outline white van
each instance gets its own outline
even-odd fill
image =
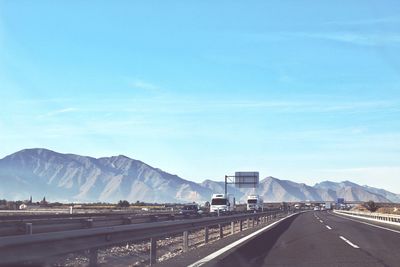
[[[217,194],[213,194],[212,196],[210,208],[210,212],[213,213],[220,213],[233,212],[235,209],[235,199],[233,195]]]

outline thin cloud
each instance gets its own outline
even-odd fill
[[[314,102],[312,101],[308,102],[296,101],[292,102],[256,101],[243,101],[241,102],[229,102],[213,103],[210,107],[229,108],[236,108],[243,109],[241,108],[254,109],[275,109],[276,111],[295,112],[329,112],[352,111],[368,111],[372,110],[381,109],[394,108],[398,106],[397,102],[387,101],[379,101],[357,102],[342,102],[334,103]]]
[[[400,23],[400,18],[398,17],[383,17],[379,18],[368,19],[350,20],[340,20],[330,21],[324,24],[337,25],[373,25],[377,24],[394,23]]]
[[[367,46],[372,46],[393,45],[400,45],[400,34],[396,33],[374,34],[366,34],[350,32],[344,32],[322,33],[309,33],[303,32],[301,33],[297,33],[291,34],[294,36],[310,38],[327,40],[358,45]]]
[[[55,116],[60,114],[76,112],[80,110],[79,109],[71,107],[67,107],[69,108],[65,108],[52,111],[47,113],[40,116],[39,117],[41,118],[46,117],[50,117]]]
[[[363,46],[369,46],[400,45],[400,33],[395,32],[375,33],[366,33],[347,31],[335,31],[331,32],[277,32],[273,34],[257,34],[247,35],[246,40],[254,42],[261,42],[282,41],[287,42],[291,40],[300,38],[317,39],[337,42]]]
[[[136,80],[132,82],[131,85],[133,88],[140,89],[148,91],[157,91],[161,89],[160,87],[154,84],[150,83],[146,81],[140,80]]]

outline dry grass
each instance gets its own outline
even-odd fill
[[[392,205],[384,205],[383,207],[379,207],[378,210],[375,212],[379,213],[390,214],[395,214],[400,215],[400,204],[396,205],[396,204]],[[368,211],[363,205],[357,205],[357,206],[352,209],[352,210],[357,211],[369,212]],[[379,204],[377,205],[379,206]]]

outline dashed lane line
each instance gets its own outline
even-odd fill
[[[359,249],[359,246],[358,246],[354,244],[344,237],[343,236],[339,236],[341,239],[354,248]]]
[[[332,228],[330,226],[326,225],[325,225],[327,229],[332,230]]]

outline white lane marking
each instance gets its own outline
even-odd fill
[[[330,226],[326,225],[325,225],[327,229],[332,230],[332,228]]]
[[[268,229],[284,220],[289,218],[299,213],[295,213],[295,214],[290,215],[279,220],[249,235],[244,237],[217,251],[194,263],[188,266],[189,267],[198,267],[212,260],[225,252],[242,243],[251,238]]]
[[[319,219],[320,223],[324,223],[322,222],[324,221],[320,220]]]
[[[354,248],[357,248],[358,250],[359,247],[348,240],[342,236],[340,236],[341,239]]]
[[[400,234],[400,231],[384,227],[372,224],[365,222],[360,221],[338,215],[334,213],[329,213],[329,214],[345,219],[360,223],[368,225],[374,227],[382,229],[393,232]]]

